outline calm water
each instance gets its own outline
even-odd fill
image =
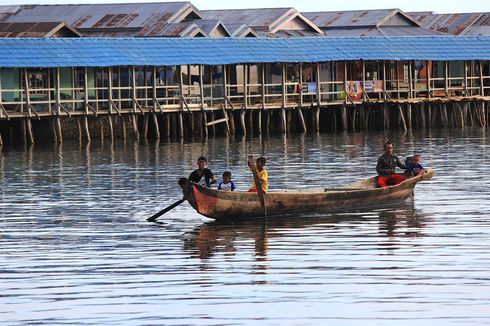
[[[0,317],[2,325],[400,325],[490,325],[490,196],[489,159],[490,135],[487,131],[466,129],[452,132],[427,131],[405,134],[393,133],[297,135],[242,139],[213,138],[206,142],[112,143],[37,145],[33,148],[4,148],[0,154]],[[414,202],[392,208],[337,214],[328,214],[217,224],[199,215],[186,202],[161,217],[158,223],[147,223],[146,218],[181,198],[176,179],[194,170],[196,158],[202,154],[208,157],[210,168],[218,175],[229,169],[239,189],[247,189],[253,179],[245,164],[248,154],[267,155],[271,189],[341,185],[372,174],[385,138],[395,142],[395,152],[401,156],[420,151],[423,164],[438,169],[434,180],[417,185]]]

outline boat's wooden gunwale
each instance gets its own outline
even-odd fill
[[[404,201],[413,195],[414,186],[420,181],[432,178],[435,172],[433,169],[424,175],[410,178],[397,185],[381,188],[374,188],[376,177],[359,181],[346,186],[332,189],[326,188],[316,188],[324,191],[313,191],[306,189],[292,189],[280,191],[273,191],[265,194],[267,201],[267,210],[270,215],[278,215],[292,213],[323,211],[327,212],[349,208],[358,208],[375,206],[390,202]],[[188,192],[188,201],[198,212],[206,216],[218,219],[234,217],[240,218],[258,216],[262,215],[262,210],[256,194],[254,193],[236,191],[232,192],[218,190],[207,188],[191,183]],[[363,185],[372,187],[359,187]]]

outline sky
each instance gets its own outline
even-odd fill
[[[490,0],[434,0],[430,1],[426,0],[406,0],[402,1],[394,0],[352,0],[348,1],[344,0],[250,0],[246,1],[214,0],[192,0],[191,3],[201,10],[208,9],[229,9],[252,8],[272,8],[293,7],[301,12],[314,11],[334,11],[351,10],[374,9],[386,9],[397,8],[407,12],[412,11],[432,11],[438,13],[473,12],[490,12]],[[161,0],[146,1],[130,0],[0,0],[0,5],[31,4],[69,4],[92,3],[122,3],[127,2],[131,3],[146,2],[166,2]]]

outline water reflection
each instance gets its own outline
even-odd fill
[[[250,219],[246,220],[236,220],[212,222],[197,226],[191,231],[186,233],[183,238],[183,247],[191,257],[198,257],[202,259],[208,259],[219,253],[225,253],[233,256],[237,251],[235,243],[250,240],[254,241],[254,253],[257,260],[267,256],[269,243],[285,236],[284,232],[291,229],[306,231],[319,228],[333,230],[337,233],[343,233],[350,234],[352,226],[360,222],[367,223],[374,221],[378,224],[379,234],[389,239],[387,243],[379,242],[380,249],[395,250],[404,245],[402,241],[397,242],[398,239],[424,236],[423,230],[430,219],[429,215],[415,208],[412,200],[404,204],[377,210],[368,210],[346,213],[339,213],[324,215],[308,215]]]
[[[452,132],[438,130],[325,134],[263,135],[259,137],[211,138],[206,141],[186,142],[180,140],[144,141],[92,141],[2,148],[0,152],[0,266],[4,282],[0,282],[2,325],[89,324],[93,325],[160,324],[212,325],[276,324],[389,325],[436,324],[475,325],[489,322],[490,289],[488,279],[490,243],[488,162],[490,157],[487,129],[465,129]],[[406,205],[373,210],[332,214],[315,214],[211,224],[185,203],[160,218],[161,224],[146,223],[146,218],[182,198],[176,180],[194,170],[197,156],[206,156],[213,171],[219,177],[224,170],[231,170],[238,189],[247,189],[252,179],[245,162],[248,154],[267,155],[271,189],[300,188],[344,185],[373,174],[377,156],[381,154],[383,142],[388,139],[395,143],[399,156],[420,151],[425,165],[435,167],[438,173],[432,181],[417,185],[413,202]]]

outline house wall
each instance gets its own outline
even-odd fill
[[[1,70],[0,74],[0,78],[1,86],[2,90],[9,89],[19,89],[20,87],[19,73],[19,69],[11,68],[6,68]],[[2,91],[2,101],[4,102],[8,101],[12,101],[19,98],[19,91]]]

